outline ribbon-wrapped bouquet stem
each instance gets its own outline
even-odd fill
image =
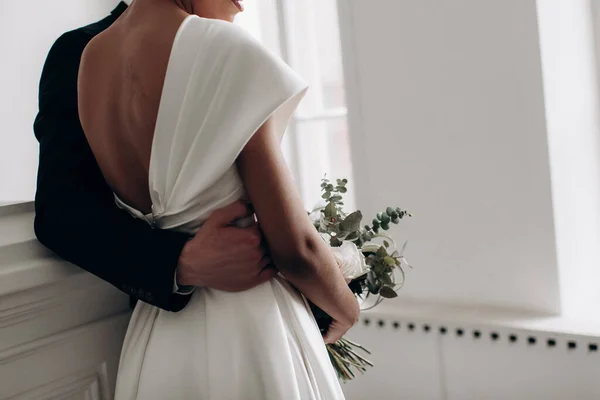
[[[323,178],[321,184],[325,206],[317,208],[309,213],[313,219],[315,227],[332,248],[334,255],[349,286],[362,303],[361,310],[371,309],[381,303],[382,299],[398,297],[396,291],[403,285],[405,277],[404,267],[411,267],[404,257],[405,243],[400,250],[392,238],[380,232],[389,230],[390,223],[397,224],[404,218],[412,215],[401,208],[387,207],[385,211],[377,214],[370,225],[361,225],[363,217],[360,210],[348,213],[343,210],[343,196],[347,191],[347,179],[337,179],[334,185],[327,178]],[[354,370],[364,372],[372,363],[362,356],[359,352],[370,353],[364,347],[345,338],[327,346],[330,358],[339,378],[346,381],[355,377]],[[311,303],[313,313],[322,332],[326,331],[331,321],[331,317]]]

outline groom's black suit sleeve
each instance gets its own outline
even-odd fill
[[[180,233],[152,229],[147,223],[136,219],[117,207],[111,190],[105,181],[86,139],[79,121],[77,102],[77,77],[80,60],[84,47],[97,34],[109,26],[117,18],[114,11],[111,16],[95,24],[66,33],[57,40],[51,49],[45,64],[40,82],[39,101],[39,112],[34,124],[34,132],[40,144],[39,165],[35,203],[35,231],[39,241],[65,259],[109,282],[129,295],[170,311],[180,311],[191,297],[173,293],[175,271],[179,256],[188,236]]]

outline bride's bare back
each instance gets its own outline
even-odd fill
[[[88,141],[105,178],[113,190],[128,204],[145,213],[152,211],[148,183],[148,176],[152,143],[162,90],[171,49],[178,29],[182,22],[189,14],[167,2],[156,2],[156,5],[129,9],[109,28],[91,41],[84,51],[79,72],[78,95],[80,120]]]
[[[215,94],[229,97],[220,99],[221,106],[213,117],[220,121],[210,128],[222,128],[205,135],[204,140],[212,141],[212,157],[218,157],[221,143],[225,156],[229,139],[245,144],[235,160],[239,179],[228,179],[237,185],[242,184],[255,210],[275,265],[296,288],[335,320],[327,334],[327,340],[336,341],[358,319],[358,305],[354,296],[348,288],[329,248],[315,230],[305,211],[280,149],[280,135],[289,115],[282,120],[271,117],[254,132],[249,131],[269,112],[292,113],[305,89],[282,64],[255,42],[222,26],[216,30],[229,33],[223,37],[225,48],[232,49],[231,58],[238,68],[214,69],[228,74],[229,85],[214,85]],[[154,130],[168,62],[176,33],[188,14],[166,0],[136,0],[130,9],[110,28],[91,42],[84,53],[80,70],[79,113],[85,133],[106,179],[120,198],[139,211],[151,212],[148,176]],[[222,17],[239,7],[239,0],[190,0],[197,12],[203,5],[207,9],[197,15],[209,16],[208,9],[223,10]],[[249,114],[229,125],[227,116],[235,116],[233,109]],[[192,95],[196,106],[203,105],[208,116],[212,108]],[[185,192],[178,186],[182,202],[188,202],[186,196],[194,191]],[[218,46],[211,46],[213,55],[218,57]],[[199,174],[187,176],[191,185]],[[247,142],[239,135],[251,134]],[[166,174],[154,177],[164,182]],[[261,106],[256,108],[246,107],[246,103]],[[244,121],[251,126],[247,129],[240,125]],[[228,164],[222,174],[235,166]],[[205,165],[207,171],[215,174],[214,170]],[[170,132],[160,131],[162,138]],[[165,173],[167,166],[161,165],[161,171]],[[231,102],[231,107],[225,107],[226,100]],[[213,79],[221,79],[215,72]],[[193,115],[188,108],[186,116]]]

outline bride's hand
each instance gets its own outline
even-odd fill
[[[325,344],[331,344],[342,338],[346,333],[358,320],[360,312],[358,301],[354,300],[353,304],[350,305],[351,308],[349,314],[349,318],[345,321],[333,319],[324,337]]]

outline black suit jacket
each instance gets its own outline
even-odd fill
[[[111,15],[96,23],[63,34],[52,46],[44,66],[39,89],[39,111],[34,124],[35,134],[40,144],[40,151],[35,208],[36,213],[34,228],[39,241],[65,259],[92,273],[133,297],[170,311],[180,311],[191,297],[173,294],[174,275],[179,256],[188,236],[180,233],[152,229],[147,223],[136,219],[117,207],[111,190],[105,181],[84,134],[78,117],[77,78],[81,55],[88,42],[96,35],[110,26],[127,7],[122,1]]]

